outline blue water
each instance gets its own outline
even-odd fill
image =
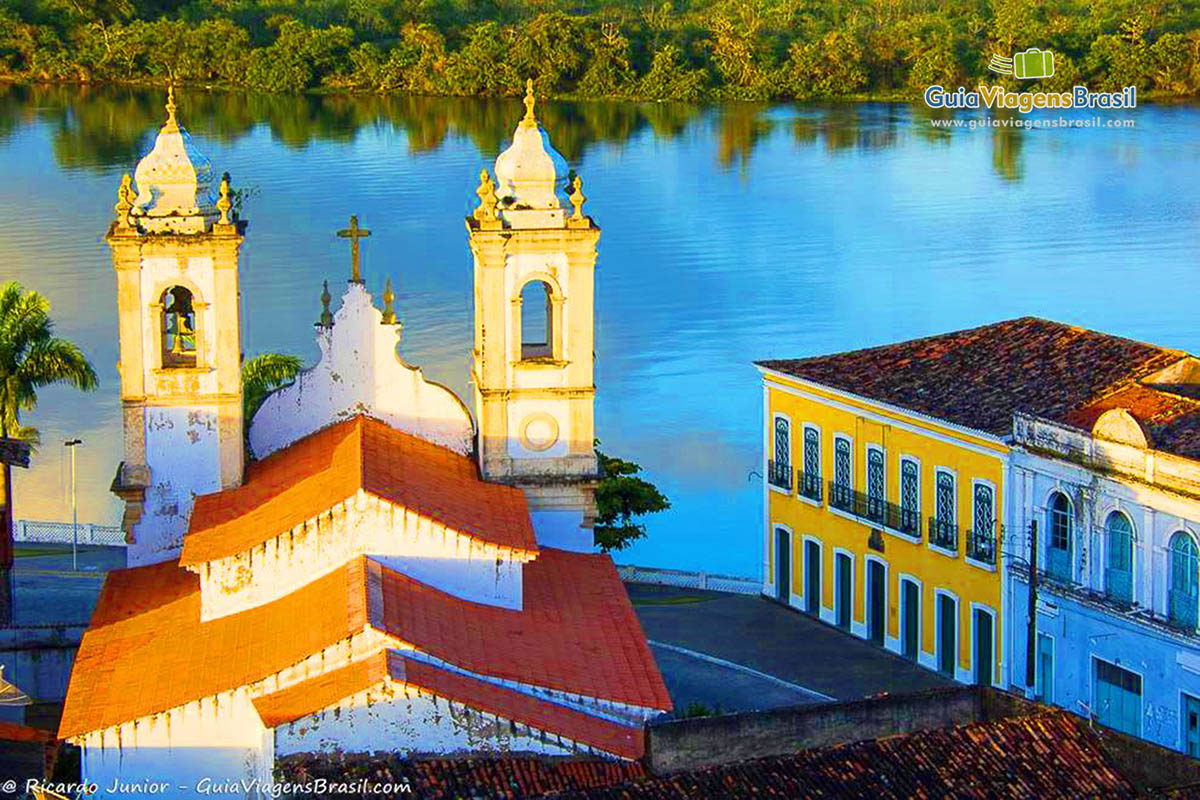
[[[603,228],[597,274],[597,429],[604,450],[641,463],[673,507],[647,523],[649,536],[617,561],[751,575],[759,573],[761,389],[751,361],[831,352],[1032,314],[1200,352],[1195,306],[1200,286],[1200,110],[1193,106],[1150,107],[1119,113],[1136,121],[1135,129],[976,130],[935,131],[922,114],[903,105],[674,107],[595,104],[541,106],[550,137],[583,177],[589,212]],[[180,115],[217,170],[256,190],[244,210],[250,224],[242,271],[245,352],[284,351],[315,359],[312,331],[322,279],[348,275],[348,247],[333,235],[353,212],[374,232],[364,245],[367,284],[377,293],[389,275],[398,289],[405,359],[465,395],[471,331],[471,264],[463,222],[481,166],[493,160],[522,112],[517,101],[248,98],[183,94]],[[120,504],[107,492],[120,452],[114,274],[103,241],[120,175],[131,170],[161,120],[159,94],[130,92],[12,91],[0,95],[0,278],[15,278],[50,297],[61,333],[83,344],[101,374],[102,390],[90,396],[48,387],[28,421],[42,429],[43,447],[16,487],[17,518],[70,519],[69,474],[60,441],[79,435],[80,519],[115,523]]]

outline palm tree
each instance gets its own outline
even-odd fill
[[[49,315],[50,306],[46,298],[35,291],[25,291],[15,280],[0,284],[0,439],[12,438],[33,446],[39,443],[38,430],[20,423],[20,412],[33,410],[37,403],[37,389],[51,384],[67,383],[87,392],[96,388],[98,380],[93,368],[76,344],[54,336],[54,325]],[[11,624],[12,513],[11,464],[2,465],[2,485],[0,489],[0,625]]]
[[[245,428],[248,432],[250,421],[271,392],[295,380],[302,367],[302,361],[297,356],[275,353],[264,353],[245,362],[242,367],[242,379]]]

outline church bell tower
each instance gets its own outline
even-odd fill
[[[228,175],[221,177],[216,201],[212,196],[212,166],[194,147],[187,132],[176,120],[173,90],[168,89],[167,118],[151,151],[137,166],[133,179],[126,173],[117,192],[116,217],[107,234],[117,278],[120,358],[119,367],[124,429],[124,453],[111,489],[126,502],[123,520],[131,565],[158,562],[178,555],[195,496],[241,484],[244,453],[242,407],[238,259],[246,224],[233,215]]]
[[[466,221],[474,263],[474,378],[480,468],[486,480],[511,484],[525,490],[539,543],[575,550],[592,550],[598,465],[594,445],[594,270],[600,229],[581,211],[585,199],[577,176],[569,186],[572,212],[566,211],[556,192],[564,171],[535,115],[531,81],[525,97],[526,113],[514,133],[512,145],[495,161],[495,180],[483,169],[477,191],[481,203]]]

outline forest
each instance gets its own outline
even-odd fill
[[[519,94],[529,76],[540,96],[573,99],[605,98],[693,102],[715,100],[905,99],[918,96],[927,85],[972,86],[984,81],[1019,89],[1059,90],[1083,83],[1098,91],[1137,86],[1141,94],[1163,99],[1200,94],[1200,2],[1196,0],[779,0],[575,0],[42,0],[0,0],[0,78],[17,83],[178,84],[278,92],[391,93],[451,96],[505,96]],[[1020,81],[988,72],[989,59],[1034,47],[1054,51],[1055,75],[1041,81]]]

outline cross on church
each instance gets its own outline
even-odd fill
[[[338,230],[337,235],[342,238],[349,238],[351,242],[352,273],[351,282],[356,283],[363,283],[360,268],[360,239],[369,236],[371,232],[367,229],[359,227],[357,215],[351,215],[350,220],[350,228]]]

